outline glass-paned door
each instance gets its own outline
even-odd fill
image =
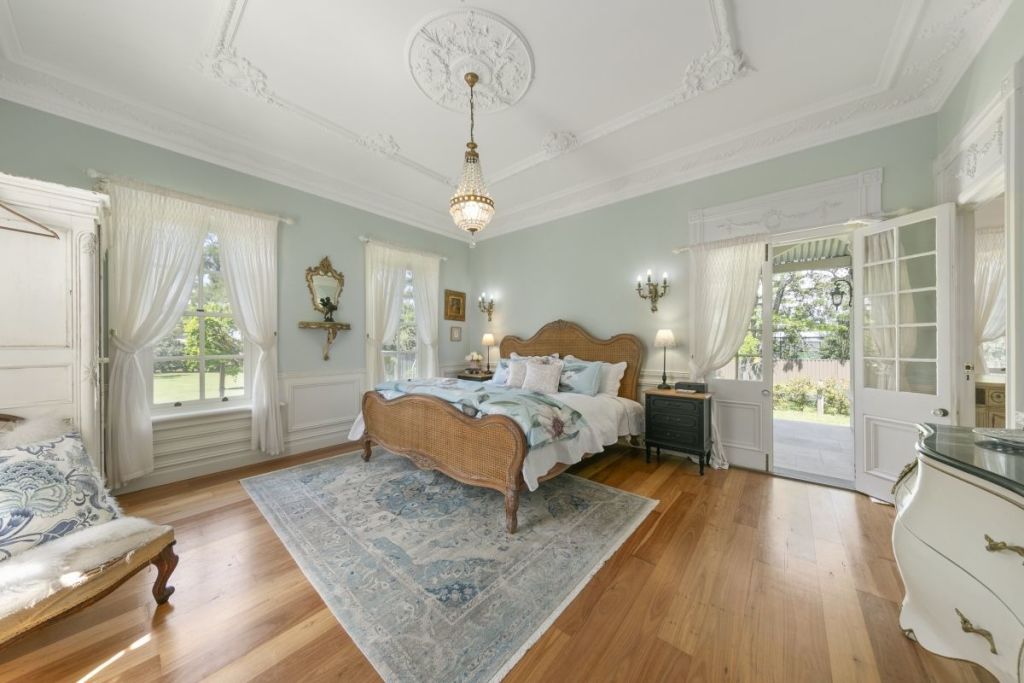
[[[890,490],[904,465],[913,459],[918,423],[931,422],[948,424],[951,404],[949,295],[951,227],[955,218],[955,208],[951,203],[860,229],[855,233],[854,261],[859,291],[854,291],[855,380],[856,488],[880,499],[891,500]]]

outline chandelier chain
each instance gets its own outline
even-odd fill
[[[470,142],[475,144],[474,135],[475,122],[474,109],[474,86],[470,84]]]

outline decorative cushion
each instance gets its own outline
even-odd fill
[[[627,364],[626,362],[613,363],[603,363],[602,374],[602,378],[599,393],[617,396],[619,393],[620,386],[626,370]]]
[[[559,353],[554,353],[549,355],[533,356],[522,356],[515,352],[510,353],[510,359],[520,360],[521,359],[540,363],[547,364],[559,359]]]
[[[522,387],[525,379],[527,368],[527,361],[524,359],[510,359],[508,366],[508,373],[505,385],[511,387]]]
[[[507,381],[509,370],[509,359],[499,359],[496,365],[492,379],[487,382],[496,385],[505,385]]]
[[[12,448],[0,450],[0,562],[32,548],[91,526],[99,525],[119,517],[122,513],[108,492],[86,453],[80,435],[72,433],[47,441],[41,441]]]
[[[590,396],[596,395],[600,388],[603,375],[602,368],[605,364],[601,362],[593,362],[568,359],[564,362],[558,389],[561,392],[567,392],[583,394]]]
[[[522,387],[525,390],[548,394],[557,393],[559,386],[559,381],[562,375],[563,363],[557,360],[542,363],[531,361],[526,362],[526,372]]]

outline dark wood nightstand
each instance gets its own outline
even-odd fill
[[[493,372],[478,372],[480,373],[463,371],[457,374],[457,378],[463,380],[482,382],[487,381],[493,378]]]
[[[681,393],[674,390],[653,389],[645,392],[646,450],[646,460],[650,463],[651,447],[655,446],[658,457],[662,447],[679,452],[696,455],[699,459],[700,474],[703,475],[705,465],[709,460],[712,446],[711,423],[711,395],[704,393]]]

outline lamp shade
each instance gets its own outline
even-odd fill
[[[491,347],[496,345],[495,338],[493,334],[489,333],[485,333],[482,338],[481,344],[486,347]]]
[[[671,348],[675,346],[676,342],[672,331],[668,329],[663,329],[657,331],[654,343],[655,348]]]

